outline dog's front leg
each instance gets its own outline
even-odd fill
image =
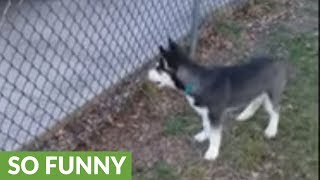
[[[220,146],[221,142],[222,130],[222,126],[219,121],[220,116],[216,114],[209,113],[208,118],[208,123],[210,124],[205,127],[206,134],[208,134],[209,142],[209,146],[204,156],[205,159],[208,160],[214,160],[218,157],[219,153]]]
[[[208,128],[210,127],[210,123],[207,117],[207,112],[206,115],[202,116],[201,115],[203,127],[202,131],[201,131],[195,135],[194,134],[194,139],[198,142],[203,142],[209,138],[209,130]]]
[[[194,139],[198,142],[203,142],[208,139],[208,137],[204,130],[201,131],[195,135],[194,134]]]

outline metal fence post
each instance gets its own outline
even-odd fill
[[[193,0],[192,20],[191,24],[190,36],[190,57],[194,57],[196,48],[197,47],[198,35],[198,30],[200,18],[200,14],[199,13],[201,0]]]

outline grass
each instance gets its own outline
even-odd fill
[[[200,128],[199,125],[200,120],[196,116],[192,115],[172,114],[174,115],[170,115],[165,123],[164,128],[164,134],[168,136],[172,136],[189,135],[195,132],[196,132],[196,130]]]
[[[241,24],[242,23],[239,23],[233,19],[227,18],[229,19],[224,18],[222,19],[217,21],[215,26],[214,27],[215,30],[223,36],[225,36],[233,40],[239,39],[241,36],[242,31],[243,33],[243,28]]]
[[[156,175],[156,179],[159,180],[170,180],[177,179],[178,177],[175,169],[172,165],[171,167],[170,165],[163,161],[159,162],[155,165],[155,170],[154,170]]]
[[[317,94],[318,88],[317,86],[318,82],[318,64],[317,60],[318,52],[317,36],[315,36],[311,33],[304,33],[296,34],[290,37],[280,38],[282,47],[287,47],[290,60],[294,63],[298,70],[298,74],[286,94],[287,95],[283,103],[285,105],[281,113],[286,115],[281,118],[279,139],[272,144],[278,152],[278,153],[284,156],[285,160],[280,162],[283,169],[287,169],[286,174],[288,176],[294,175],[298,178],[316,179],[318,167],[318,111],[317,113],[318,99]],[[297,172],[295,168],[301,169]],[[282,145],[286,143],[286,147]]]
[[[152,84],[148,82],[144,82],[143,84],[142,82],[141,88],[143,91],[144,92],[149,96],[151,97],[155,97],[158,93],[159,90],[156,88],[154,87],[156,86],[150,85]]]
[[[164,161],[160,161],[154,165],[152,169],[146,170],[145,171],[147,172],[141,172],[139,173],[135,172],[133,178],[133,180],[151,180],[149,179],[156,180],[173,180],[178,179],[178,174],[176,169],[174,166],[170,165]]]

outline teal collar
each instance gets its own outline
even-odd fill
[[[186,83],[184,90],[184,91],[186,94],[190,94],[193,90],[193,84],[189,84],[191,83],[187,84]]]

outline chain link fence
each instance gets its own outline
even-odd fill
[[[201,19],[219,8],[229,8],[238,1],[234,0],[138,0],[132,1],[124,0],[21,0],[0,1],[0,150],[15,150],[19,149],[29,142],[36,139],[39,135],[47,132],[54,126],[64,121],[65,117],[105,90],[110,88],[153,59],[158,53],[157,48],[159,44],[165,44],[169,36],[176,40],[188,38],[193,53],[196,46],[198,28]]]

